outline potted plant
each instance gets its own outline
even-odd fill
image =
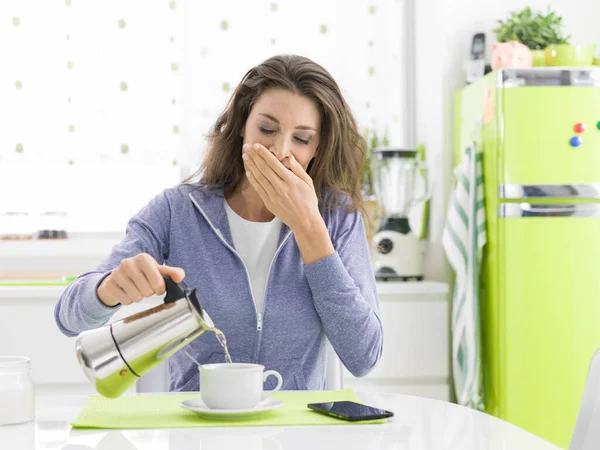
[[[363,196],[366,200],[372,200],[375,193],[373,183],[373,166],[372,168],[373,153],[374,149],[380,146],[385,147],[389,145],[389,140],[386,132],[381,140],[379,137],[376,130],[364,129],[363,136],[367,145],[367,157],[361,169],[362,190]]]
[[[526,7],[519,11],[511,11],[510,15],[506,21],[498,20],[498,25],[493,31],[496,35],[498,42],[507,42],[515,40],[527,46],[533,53],[533,66],[544,66],[546,61],[545,50],[548,46],[565,45],[569,45],[570,35],[564,34],[563,18],[549,8],[546,14],[539,11],[533,11],[530,7]]]
[[[378,227],[378,223],[380,218],[378,205],[375,195],[375,189],[373,175],[373,155],[374,149],[381,146],[386,147],[389,145],[389,141],[386,130],[381,140],[376,130],[365,129],[363,135],[366,145],[367,157],[361,169],[362,194],[364,202],[364,206],[366,215],[365,219],[368,239],[370,243]]]

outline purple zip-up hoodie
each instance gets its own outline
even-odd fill
[[[291,229],[283,224],[277,250],[270,266],[262,311],[256,311],[246,266],[235,250],[224,205],[223,190],[199,185],[183,184],[163,191],[129,221],[124,239],[94,271],[81,274],[64,292],[55,306],[55,319],[61,331],[68,336],[75,336],[79,333],[105,324],[120,306],[108,307],[97,298],[97,286],[123,259],[147,252],[159,263],[184,268],[186,275],[181,287],[197,288],[200,302],[218,328],[225,333],[233,361],[259,363],[270,369],[277,370],[283,377],[283,390],[322,390],[325,386],[326,353],[325,335],[347,369],[355,376],[365,376],[381,358],[383,338],[376,289],[362,217],[359,212],[350,213],[342,206],[321,210],[336,252],[311,264],[304,265]],[[180,351],[169,358],[170,391],[193,391],[199,389],[199,374],[196,366]],[[224,353],[213,333],[204,333],[184,348],[201,363],[224,362]],[[264,388],[273,389],[275,380],[270,376]]]

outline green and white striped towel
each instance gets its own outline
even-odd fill
[[[443,235],[443,246],[447,257],[456,274],[452,313],[452,351],[454,386],[458,403],[479,410],[483,410],[483,385],[481,363],[481,341],[479,307],[479,278],[482,250],[486,242],[486,225],[482,162],[482,154],[474,142],[463,153],[462,161],[455,170],[456,186],[453,194]]]

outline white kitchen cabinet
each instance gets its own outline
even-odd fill
[[[449,400],[449,310],[448,287],[445,283],[429,282],[380,282],[378,286],[380,313],[384,331],[384,346],[382,358],[376,367],[366,377],[356,378],[344,369],[344,386],[364,390],[424,396],[444,400]]]
[[[75,352],[75,338],[69,338],[60,332],[54,320],[54,307],[64,287],[53,286],[35,287],[8,287],[0,286],[0,354],[26,356],[31,358],[32,377],[36,385],[47,386],[64,385],[78,391],[89,384],[77,360]],[[160,297],[155,296],[145,299],[142,303],[123,307],[112,317],[111,322],[148,308],[162,301]]]
[[[65,337],[58,329],[54,321],[54,309],[55,301],[62,289],[46,288],[39,288],[36,293],[32,288],[0,288],[0,354],[5,354],[31,357],[32,378],[36,384],[83,384],[88,382],[79,366],[75,353],[75,340]],[[29,291],[19,294],[19,290]]]

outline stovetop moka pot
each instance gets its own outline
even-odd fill
[[[76,340],[76,349],[77,357],[86,375],[98,393],[105,397],[116,398],[122,394],[143,375],[206,331],[214,328],[214,324],[206,312],[202,310],[197,295],[196,289],[183,289],[167,276],[163,276],[166,284],[166,293],[163,304],[135,314],[113,323],[81,333]]]

